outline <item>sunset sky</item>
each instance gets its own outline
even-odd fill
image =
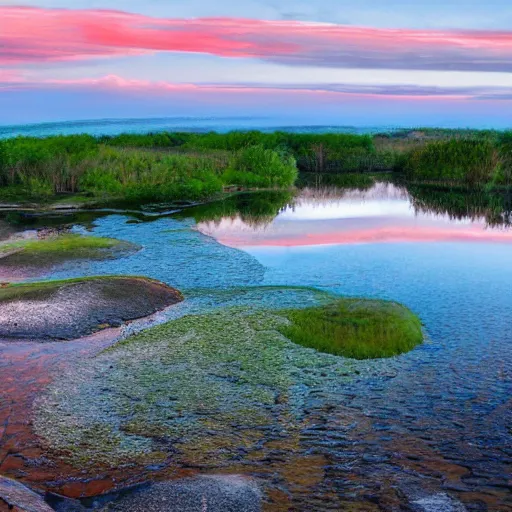
[[[0,0],[0,124],[9,124],[84,119],[184,116],[242,116],[268,119],[268,124],[326,124],[368,126],[408,126],[512,127],[512,3],[508,0],[417,0],[361,0],[357,2],[342,0],[43,0]]]

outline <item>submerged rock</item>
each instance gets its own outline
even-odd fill
[[[248,477],[239,475],[203,475],[175,480],[152,483],[147,483],[121,489],[115,492],[81,500],[71,499],[47,492],[46,501],[52,506],[51,510],[58,512],[186,512],[258,512],[262,509],[261,504],[263,494],[254,480]]]
[[[0,289],[0,337],[4,338],[46,340],[56,339],[67,340],[78,338],[108,327],[117,327],[128,321],[147,316],[183,300],[180,292],[158,281],[137,277],[96,277],[91,278],[12,285]]]
[[[0,511],[27,512],[53,512],[53,509],[46,504],[41,496],[20,483],[10,479],[0,476]]]
[[[262,495],[255,481],[245,477],[236,475],[214,475],[212,476],[201,476],[174,481],[156,483],[146,488],[143,488],[108,505],[101,510],[105,511],[128,512],[224,512],[260,512]]]
[[[425,496],[416,499],[411,502],[411,507],[414,512],[467,512],[466,508],[463,504],[444,493],[438,493],[433,495]]]
[[[431,480],[423,479],[415,482],[410,480],[406,480],[399,485],[402,497],[408,506],[408,510],[412,512],[467,512],[467,508],[458,500],[454,497],[444,492],[440,492]]]

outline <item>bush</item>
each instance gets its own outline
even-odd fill
[[[274,150],[268,149],[261,145],[257,145],[239,151],[234,158],[229,169],[223,175],[223,180],[225,184],[234,184],[249,187],[271,188],[274,187],[287,187],[292,186],[297,178],[298,174],[295,160],[292,156],[281,154]]]
[[[494,173],[499,162],[499,154],[494,143],[489,140],[457,139],[453,139],[446,141],[439,141],[431,142],[410,152],[404,166],[406,173],[410,179],[432,181],[450,181],[467,184],[472,186],[487,183]]]

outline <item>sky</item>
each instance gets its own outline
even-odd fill
[[[243,116],[278,125],[422,126],[512,128],[512,3],[508,0],[386,0],[307,0],[0,0],[0,125],[106,118],[197,117]]]

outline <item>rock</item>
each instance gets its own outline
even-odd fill
[[[157,281],[136,277],[120,277],[102,277],[24,284],[0,288],[0,337],[10,339],[52,340],[56,339],[67,340],[79,338],[109,327],[117,327],[128,321],[145,317],[183,300],[181,293]]]
[[[27,512],[53,512],[53,509],[47,505],[41,496],[19,482],[0,476],[0,511]]]
[[[156,483],[146,488],[143,488],[123,497],[116,501],[105,506],[102,511],[131,512],[260,512],[262,495],[256,483],[249,478],[237,475],[215,475],[213,476],[201,476],[174,481]]]
[[[439,494],[430,495],[415,499],[411,503],[415,512],[467,512],[466,508],[462,503],[455,499],[444,493],[437,493]]]

